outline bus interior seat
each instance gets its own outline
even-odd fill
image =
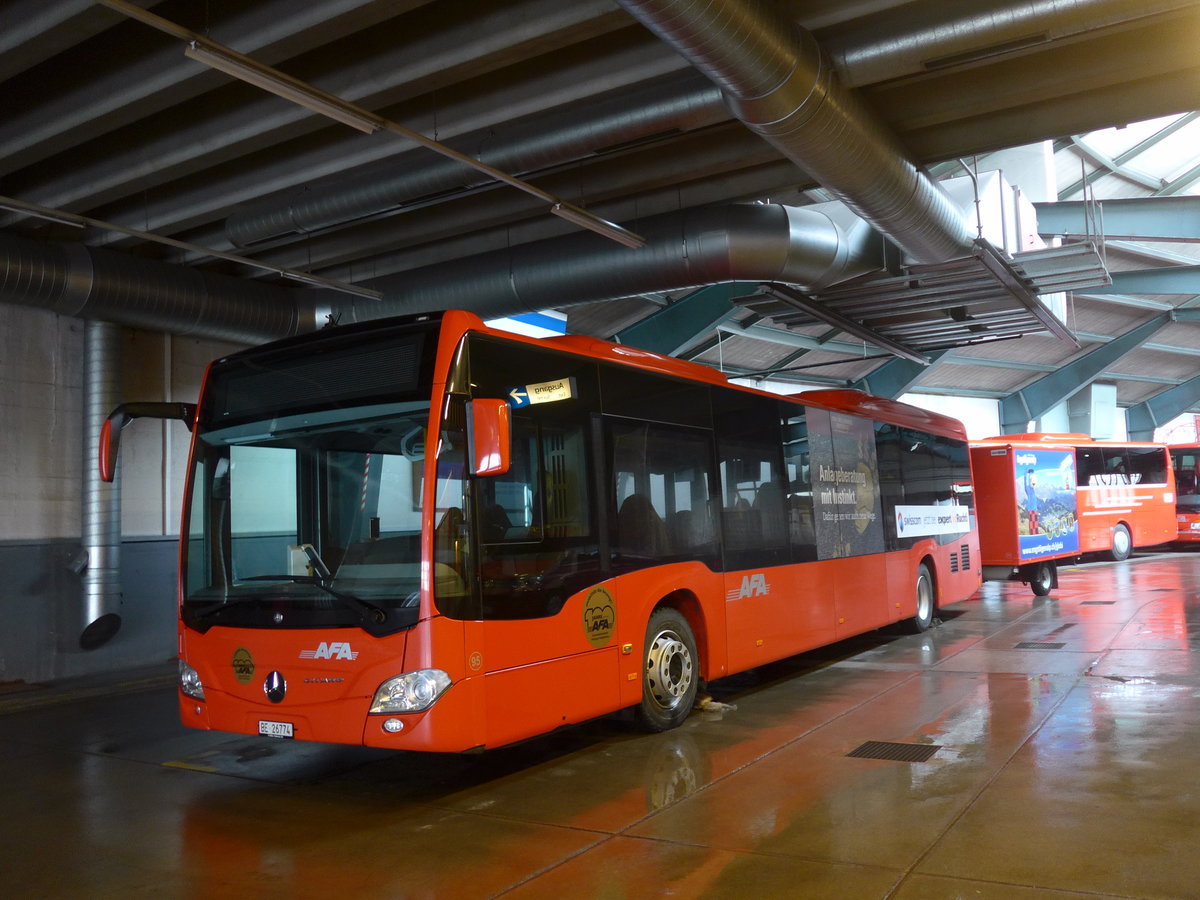
[[[655,558],[665,555],[669,549],[665,524],[648,498],[640,494],[631,494],[622,502],[618,515],[618,523],[619,546],[624,552]]]

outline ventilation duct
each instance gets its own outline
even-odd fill
[[[313,308],[300,300],[315,293],[217,275],[186,267],[169,265],[110,251],[68,243],[44,243],[0,231],[0,302],[43,308],[60,314],[156,331],[246,343],[261,343],[315,328]]]
[[[743,122],[919,262],[937,262],[969,255],[972,239],[958,210],[928,177],[911,164],[895,137],[875,121],[855,94],[842,86],[814,38],[766,0],[714,3],[701,0],[618,0],[620,5],[722,89],[732,110]]]
[[[112,638],[120,628],[121,618],[118,612],[121,600],[120,569],[120,524],[121,510],[119,484],[101,481],[97,464],[102,426],[109,412],[121,402],[121,330],[110,323],[90,321],[85,324],[84,345],[83,458],[83,488],[81,502],[81,533],[82,553],[78,560],[82,579],[82,628],[79,640],[81,649],[89,650],[100,646]]]
[[[415,269],[372,282],[385,293],[382,302],[361,302],[348,298],[336,309],[344,322],[458,307],[463,307],[489,318],[654,292],[671,291],[736,280],[784,282],[814,288],[837,283],[882,266],[883,243],[877,233],[838,202],[792,208],[775,204],[750,204],[692,210],[636,221],[636,228],[647,240],[647,246],[633,251],[593,234],[582,232],[466,258],[449,266],[441,264]]]
[[[532,172],[650,141],[661,134],[687,131],[728,120],[728,113],[717,90],[693,72],[633,91],[626,91],[561,112],[531,118],[511,127],[483,130],[446,143],[500,170],[517,173]],[[496,184],[456,161],[422,152],[386,160],[349,178],[340,179],[302,194],[285,204],[264,204],[233,214],[226,221],[226,235],[234,245],[243,246],[291,234],[304,234],[395,209],[418,199],[485,183]]]

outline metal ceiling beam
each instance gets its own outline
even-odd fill
[[[730,303],[730,298],[754,292],[757,288],[757,283],[736,281],[706,286],[693,292],[619,332],[614,339],[619,343],[666,355],[673,355],[694,342],[703,334],[713,330],[737,311]]]
[[[852,383],[851,387],[879,396],[891,399],[897,398],[913,389],[920,379],[934,368],[951,351],[946,350],[930,353],[929,357],[931,361],[929,365],[922,365],[909,360],[896,358],[887,361],[866,376]]]
[[[1190,241],[1200,240],[1200,196],[1157,196],[1153,197],[1105,200],[1097,203],[1074,201],[1035,203],[1039,235],[1047,236],[1060,235],[1071,237],[1082,237],[1100,231],[1106,239]]]
[[[1168,311],[1174,308],[1172,304],[1162,301],[1157,301],[1144,297],[1129,296],[1118,294],[1106,294],[1102,298],[1098,296],[1092,299],[1102,300],[1106,304],[1111,304],[1160,311]],[[1090,291],[1084,292],[1074,292],[1074,299],[1086,299],[1092,296]]]
[[[1200,401],[1200,375],[1193,378],[1126,409],[1127,428],[1130,439],[1139,440],[1151,440],[1155,429],[1158,425],[1167,423],[1177,416],[1185,412]]]
[[[1108,174],[1128,174],[1125,165],[1142,153],[1149,150],[1199,117],[1200,113],[1190,112],[1111,160],[1097,158],[1093,149],[1085,145],[1082,136],[1055,141],[1054,149],[1055,153],[1075,144],[1087,156],[1091,157],[1098,165],[1097,169],[1059,192],[1058,196],[1063,199],[1075,195],[1094,182]]]
[[[1004,434],[1025,432],[1028,422],[1038,418],[1085,387],[1112,365],[1116,360],[1145,343],[1148,338],[1172,320],[1168,314],[1162,314],[1097,348],[1001,400],[1001,426]]]
[[[820,351],[851,354],[861,356],[864,351],[863,345],[849,342],[828,340],[821,337],[811,336],[788,330],[757,324],[746,324],[730,321],[718,325],[719,331],[796,348],[805,351]]]
[[[1107,287],[1090,288],[1087,293],[1101,295],[1111,292],[1122,294],[1171,294],[1192,296],[1200,294],[1200,265],[1184,265],[1116,272],[1112,272],[1112,284]]]

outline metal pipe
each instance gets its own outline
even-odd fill
[[[618,0],[620,5],[722,89],[732,110],[744,123],[919,262],[937,262],[969,255],[972,240],[961,213],[935,183],[909,160],[897,139],[868,112],[855,93],[843,87],[834,69],[811,34],[786,17],[781,8],[764,0]]]
[[[84,556],[82,575],[82,628],[79,640],[81,649],[89,650],[103,645],[117,633],[121,625],[120,549],[120,519],[121,513],[119,480],[109,484],[101,481],[97,464],[102,426],[108,414],[121,400],[121,328],[110,323],[87,321],[84,334],[83,473],[81,542]]]

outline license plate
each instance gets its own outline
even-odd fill
[[[270,737],[287,739],[294,737],[293,724],[289,722],[281,722],[260,720],[259,725],[259,734]]]

